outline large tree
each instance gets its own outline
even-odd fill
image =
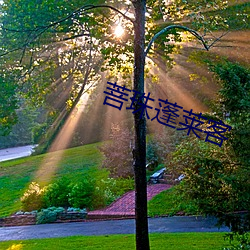
[[[250,182],[249,178],[250,162],[250,151],[249,147],[250,139],[250,120],[249,116],[250,104],[250,70],[236,63],[229,62],[222,60],[218,61],[218,57],[212,61],[208,61],[210,69],[215,73],[221,88],[218,94],[218,98],[214,105],[213,112],[205,115],[212,120],[227,120],[227,124],[232,125],[232,130],[227,132],[226,138],[228,138],[221,147],[208,142],[204,142],[196,137],[189,137],[178,146],[177,150],[169,156],[167,165],[174,178],[178,177],[181,173],[186,176],[178,187],[179,192],[184,195],[185,199],[190,200],[197,205],[201,213],[216,216],[222,224],[226,224],[233,232],[243,233],[249,230],[250,224]]]
[[[68,106],[72,107],[77,103],[87,86],[92,84],[100,69],[104,70],[116,80],[115,73],[122,73],[124,81],[119,84],[125,84],[130,78],[133,71],[133,88],[134,92],[144,93],[145,64],[146,56],[152,56],[156,53],[168,61],[172,60],[169,55],[174,49],[174,44],[170,41],[182,41],[181,31],[188,32],[198,39],[207,51],[214,43],[208,44],[204,36],[211,29],[228,28],[220,13],[213,13],[213,9],[226,9],[226,2],[217,0],[213,1],[183,1],[179,0],[173,1],[151,1],[141,0],[108,2],[110,1],[87,1],[83,7],[81,1],[68,2],[63,0],[57,1],[21,1],[5,0],[1,10],[3,14],[1,19],[2,25],[1,33],[2,37],[0,55],[9,57],[10,51],[19,61],[22,67],[18,67],[26,95],[42,101],[42,94],[46,94],[64,84],[72,89],[67,97],[70,101]],[[146,122],[145,113],[134,112],[135,142],[133,151],[136,194],[136,243],[137,249],[149,250],[147,211],[146,172]],[[123,25],[127,33],[119,39],[113,35],[114,25]],[[144,103],[143,97],[133,103],[136,112]],[[199,28],[203,35],[198,34]]]

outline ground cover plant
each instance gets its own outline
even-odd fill
[[[68,249],[73,250],[84,249],[88,250],[93,249],[100,249],[104,250],[117,249],[126,250],[131,249],[135,249],[134,235],[107,235],[103,236],[80,236],[63,238],[41,239],[32,240],[14,241],[0,242],[0,249],[8,250],[12,249],[17,250],[45,250],[49,249],[51,250],[55,249],[57,250]],[[154,234],[150,234],[150,244],[152,250],[166,250],[164,249],[173,250],[220,250],[224,247],[229,246],[228,242],[223,239],[224,233],[169,233],[163,234],[156,233]]]

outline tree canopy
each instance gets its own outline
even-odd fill
[[[20,91],[21,95],[34,104],[39,105],[48,101],[56,106],[52,99],[61,99],[59,111],[71,106],[80,99],[76,97],[81,95],[85,89],[96,84],[101,76],[101,71],[106,71],[111,78],[116,79],[128,85],[132,83],[133,63],[133,34],[134,8],[130,1],[90,1],[86,1],[83,7],[81,1],[30,1],[4,0],[1,6],[1,39],[0,43],[1,67],[6,67],[6,62],[9,69],[15,69],[15,88]],[[230,29],[232,15],[242,15],[245,19],[241,22],[242,28],[247,21],[247,14],[241,8],[238,13],[227,15],[221,15],[229,10],[227,1],[162,1],[147,1],[146,26],[146,45],[153,41],[153,46],[148,50],[150,58],[159,56],[171,64],[172,59],[171,55],[178,45],[174,43],[185,39],[178,28],[172,29],[160,35],[156,40],[152,40],[155,34],[164,28],[173,25],[179,26],[184,25],[190,29],[200,31],[205,44],[209,47],[209,40],[206,40],[206,36],[211,31],[215,30]],[[118,38],[113,34],[117,25],[121,25],[126,31],[122,37]],[[236,3],[229,1],[230,6]]]

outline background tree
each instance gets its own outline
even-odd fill
[[[132,135],[128,128],[122,127],[118,124],[112,124],[110,138],[111,140],[100,147],[100,151],[103,153],[105,158],[102,164],[102,167],[107,168],[110,172],[110,177],[115,178],[124,178],[133,177],[133,160],[131,146],[132,148],[133,142]]]
[[[2,74],[0,78],[0,101],[1,99],[0,106],[0,136],[3,136],[9,134],[11,130],[12,125],[16,123],[17,119],[17,117],[16,110],[18,106],[18,102],[16,92],[16,86],[12,81],[11,77],[7,79],[7,77],[3,71]]]
[[[234,232],[242,233],[249,230],[250,220],[249,206],[250,202],[249,160],[249,140],[250,136],[249,125],[249,100],[250,74],[249,70],[237,64],[221,60],[220,62],[216,61],[209,61],[209,66],[215,73],[221,85],[218,97],[217,107],[214,109],[215,113],[207,116],[213,120],[221,120],[226,119],[228,124],[232,125],[232,130],[226,134],[227,139],[222,147],[206,142],[196,138],[187,138],[169,158],[170,162],[167,164],[170,172],[174,174],[174,178],[182,173],[186,175],[179,187],[179,191],[198,205],[201,212],[208,215],[214,215],[219,219],[221,223],[225,223]]]

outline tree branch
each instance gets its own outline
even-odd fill
[[[108,5],[89,5],[89,7],[84,10],[88,10],[98,8],[108,8],[113,10],[121,15],[126,19],[131,22],[134,23],[134,20],[133,19],[128,17],[127,15],[123,13],[119,10],[112,6]]]
[[[172,29],[181,29],[189,32],[194,36],[200,41],[201,41],[206,50],[208,51],[211,46],[212,45],[208,46],[206,43],[206,42],[202,36],[196,31],[189,28],[185,26],[179,25],[171,25],[166,27],[153,36],[153,37],[150,41],[145,51],[145,55],[146,57],[152,45],[157,38],[164,33]]]

